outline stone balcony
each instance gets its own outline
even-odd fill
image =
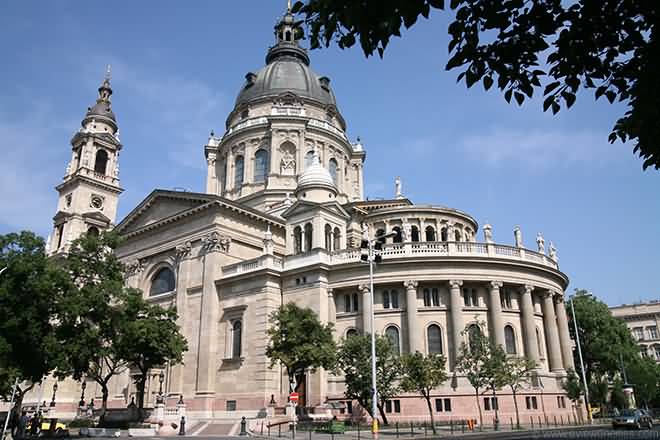
[[[458,258],[465,257],[477,257],[516,261],[537,264],[558,270],[558,263],[548,256],[528,249],[491,243],[463,242],[407,242],[405,243],[393,243],[384,245],[381,254],[384,261],[390,260],[411,258],[438,257]],[[351,248],[329,253],[325,249],[319,248],[304,253],[288,256],[284,260],[268,255],[222,267],[224,278],[231,277],[264,269],[270,269],[276,271],[287,271],[318,264],[326,265],[330,267],[359,262],[361,254],[360,248]]]

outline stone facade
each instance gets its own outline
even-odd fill
[[[150,300],[165,307],[177,305],[179,323],[189,345],[183,365],[165,366],[152,374],[147,385],[146,405],[154,403],[160,371],[165,372],[164,389],[172,406],[182,394],[191,418],[217,418],[259,414],[274,400],[277,407],[286,404],[288,380],[279,366],[272,368],[266,355],[268,315],[288,301],[314,309],[322,321],[334,323],[336,340],[364,331],[384,332],[398,342],[399,352],[444,352],[451,380],[433,392],[438,419],[475,418],[477,413],[472,390],[465,378],[453,370],[464,327],[478,320],[487,322],[487,333],[513,356],[528,356],[538,362],[535,384],[519,392],[519,406],[524,419],[546,416],[566,420],[572,410],[560,385],[573,361],[563,297],[569,279],[559,268],[554,245],[546,255],[542,236],[537,251],[524,248],[518,227],[515,246],[492,242],[492,225],[484,226],[484,241],[477,240],[479,225],[469,214],[452,208],[414,204],[403,195],[398,177],[393,200],[364,201],[363,167],[367,154],[360,142],[348,142],[345,123],[337,107],[327,78],[311,71],[307,52],[298,45],[293,19],[288,13],[276,27],[277,42],[267,53],[267,66],[256,73],[248,73],[234,110],[228,116],[224,136],[211,135],[203,150],[208,166],[205,193],[155,190],[114,227],[125,239],[117,253],[128,268],[127,284],[142,289]],[[114,169],[120,147],[115,120],[105,125],[88,117],[72,143],[75,157],[59,190],[61,203],[54,221],[57,232],[62,217],[100,219],[98,208],[85,206],[90,191],[105,191],[104,227],[113,227],[119,186],[116,174],[93,173],[83,158],[104,147],[110,158],[108,169]],[[299,387],[302,403],[311,408],[331,400],[344,401],[342,378],[326,371],[315,371]],[[374,309],[369,308],[369,269],[359,259],[363,226],[371,239],[385,231],[396,233],[383,244],[382,261],[375,269]],[[391,419],[426,418],[426,407],[418,397],[404,394],[391,403]],[[111,385],[111,405],[127,405],[136,391],[128,371]],[[58,389],[58,409],[76,407],[81,386],[66,382]],[[498,396],[503,421],[514,415],[511,394],[503,389]],[[82,219],[67,239],[90,229]],[[98,102],[110,102],[103,93],[110,86],[107,78]],[[77,202],[62,206],[70,191]],[[52,253],[66,250],[60,242],[50,248]],[[100,395],[90,382],[87,397]],[[371,312],[375,314],[375,329],[369,325]],[[354,403],[353,417],[361,413]]]
[[[633,336],[639,345],[642,356],[651,358],[660,363],[660,337],[657,330],[660,326],[660,301],[652,301],[647,303],[641,303],[629,305],[625,304],[619,306],[609,307],[613,316],[623,320],[629,328]]]

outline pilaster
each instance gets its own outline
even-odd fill
[[[491,322],[491,329],[494,339],[494,343],[499,346],[504,346],[505,344],[504,329],[502,321],[502,313],[500,295],[500,289],[504,284],[500,281],[492,281],[490,284],[489,307],[489,318]]]
[[[450,359],[451,363],[451,369],[454,370],[457,359],[459,355],[462,339],[461,332],[464,330],[463,309],[461,298],[461,287],[464,281],[460,280],[449,280],[450,290],[450,307],[451,329],[451,338],[453,346],[451,353],[454,359]]]
[[[420,332],[417,317],[417,292],[418,282],[413,280],[406,280],[403,284],[406,290],[406,318],[408,330],[408,345],[410,353],[414,353],[417,351],[423,352],[423,347],[421,346],[422,336]]]

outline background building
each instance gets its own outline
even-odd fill
[[[125,239],[117,253],[128,268],[127,285],[141,288],[150,300],[165,307],[176,304],[180,325],[189,345],[183,364],[154,371],[147,385],[147,405],[154,403],[162,370],[170,406],[183,394],[190,418],[256,416],[274,400],[280,406],[287,401],[288,381],[281,368],[270,368],[266,355],[268,315],[288,301],[314,309],[322,321],[335,323],[337,340],[362,332],[386,334],[399,352],[445,353],[451,377],[464,329],[478,321],[487,321],[487,334],[511,355],[528,357],[538,362],[537,381],[518,395],[522,415],[568,417],[572,412],[560,384],[574,361],[563,299],[569,278],[559,269],[556,249],[538,233],[536,250],[524,249],[521,228],[514,230],[514,245],[493,243],[491,225],[483,225],[483,241],[477,241],[479,225],[469,214],[453,208],[414,204],[405,197],[398,177],[391,200],[364,200],[363,168],[367,153],[359,140],[351,143],[328,77],[313,72],[307,51],[299,45],[301,31],[287,13],[275,27],[276,43],[267,51],[265,67],[247,74],[222,136],[211,135],[203,150],[207,162],[206,193],[155,190],[114,227]],[[117,119],[112,111],[110,78],[104,79],[96,105],[90,108],[72,142],[72,160],[57,190],[60,196],[49,252],[65,252],[69,243],[81,233],[94,233],[113,226],[119,194],[118,159],[120,148]],[[463,376],[457,374],[434,394],[439,419],[474,417],[477,413],[473,391]],[[297,385],[303,404],[310,407],[344,399],[342,378],[319,370]],[[368,305],[368,268],[360,262],[359,246],[365,224],[370,237],[392,231],[396,234],[384,244],[383,263],[376,268],[373,312]],[[387,406],[392,419],[426,418],[426,407],[417,395],[402,395]],[[129,370],[111,385],[111,405],[125,406],[136,393]],[[79,399],[79,384],[65,383],[58,389],[59,408],[74,408]],[[499,394],[500,416],[507,419],[515,413],[511,395],[504,389]],[[491,397],[484,397],[485,420],[495,413]],[[49,389],[47,381],[31,398]],[[375,328],[370,328],[368,317],[375,313]],[[87,393],[98,393],[90,382]]]
[[[619,306],[609,307],[613,316],[623,320],[630,329],[635,340],[638,342],[641,355],[645,357],[649,357],[660,362],[660,337],[658,333],[658,329],[660,321],[660,301],[655,300],[647,303],[639,303],[630,305],[624,304]]]

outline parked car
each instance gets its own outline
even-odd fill
[[[653,425],[651,416],[644,410],[640,409],[625,409],[617,416],[613,418],[612,425],[613,429],[622,428],[631,428],[640,429],[644,428],[648,429],[652,429]]]

